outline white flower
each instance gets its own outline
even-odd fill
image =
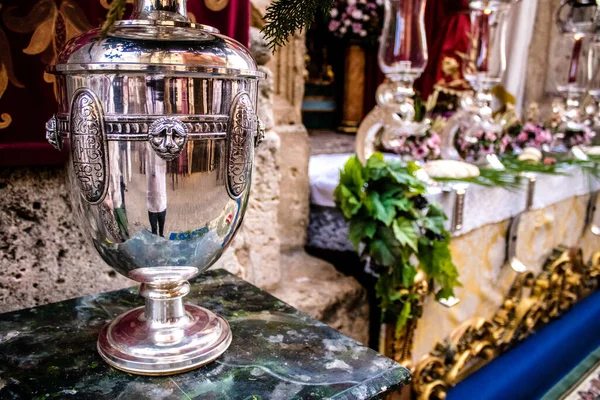
[[[347,3],[349,6],[352,6],[356,4],[356,0],[348,0]]]
[[[361,20],[363,16],[363,14],[361,10],[359,9],[357,9],[353,11],[351,15],[354,19],[359,20]]]
[[[351,23],[352,22],[348,19],[345,19],[343,22],[343,23],[345,26],[349,26]]]
[[[364,29],[360,31],[359,34],[360,37],[365,37],[367,34],[366,29],[365,31]]]
[[[368,21],[370,20],[370,16],[368,15],[364,15],[363,18],[364,21]]]
[[[383,5],[383,0],[376,0],[376,4],[379,5]]]
[[[347,28],[345,27],[341,27],[339,30],[339,31],[341,34],[345,34],[347,30]]]
[[[334,18],[338,16],[338,10],[335,8],[333,8],[330,12],[331,17]]]

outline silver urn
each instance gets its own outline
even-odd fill
[[[59,111],[47,124],[47,139],[57,148],[70,154],[67,169],[73,207],[80,224],[102,258],[119,273],[141,283],[140,294],[145,297],[145,305],[119,316],[101,331],[97,347],[101,356],[114,367],[132,373],[148,375],[164,375],[182,372],[210,362],[223,353],[231,342],[231,331],[225,319],[199,306],[183,303],[183,297],[191,290],[188,281],[214,264],[232,240],[242,221],[249,197],[255,147],[262,138],[262,130],[255,111],[259,72],[252,56],[243,45],[218,33],[217,29],[189,22],[185,0],[137,0],[132,19],[117,22],[106,37],[100,37],[98,29],[82,34],[69,42],[50,71],[57,76]]]

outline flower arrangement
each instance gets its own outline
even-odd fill
[[[330,11],[330,19],[328,27],[329,31],[338,38],[347,40],[365,42],[371,42],[375,43],[380,31],[380,22],[382,18],[382,8],[383,0],[336,0],[333,7]]]
[[[588,127],[586,127],[580,130],[572,130],[568,129],[563,132],[555,133],[553,142],[551,147],[557,149],[563,147],[569,149],[575,146],[584,145],[589,145],[594,135],[593,131]]]
[[[469,126],[467,122],[459,126],[454,138],[454,144],[461,158],[469,162],[475,162],[489,154],[502,153],[506,151],[510,143],[510,136],[502,132],[497,132],[487,131],[481,127],[475,126]]]
[[[508,133],[506,136],[510,142],[505,147],[505,149],[522,150],[528,147],[533,147],[539,149],[551,145],[553,138],[551,130],[546,128],[540,124],[535,124],[531,122],[528,122],[523,125],[518,124],[508,129]]]
[[[424,135],[420,136],[411,135],[395,140],[393,151],[397,154],[405,156],[413,161],[431,161],[439,158],[441,153],[441,140],[439,135],[435,132],[429,129]]]

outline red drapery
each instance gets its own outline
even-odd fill
[[[422,99],[426,99],[433,92],[433,85],[453,79],[442,70],[445,58],[447,65],[450,58],[458,63],[458,76],[462,79],[462,59],[459,54],[466,54],[468,43],[467,33],[470,28],[470,21],[468,13],[468,0],[428,0],[426,8],[425,22],[427,31],[428,53],[429,57],[427,67],[415,87],[421,92]]]
[[[461,60],[460,53],[466,53],[468,45],[467,33],[471,27],[468,12],[468,0],[427,0],[425,15],[426,32],[428,47],[428,64],[421,78],[416,82],[415,87],[420,93],[424,101],[429,97],[435,84],[449,81],[453,78],[446,75],[442,69],[444,59],[454,59],[458,64],[458,76],[462,78]],[[379,69],[377,62],[377,49],[367,50],[367,66],[366,71],[364,108],[366,113],[375,106],[375,91],[385,77]]]
[[[58,164],[64,162],[66,155],[52,148],[45,140],[45,123],[57,109],[52,76],[43,74],[46,66],[53,63],[65,42],[78,34],[102,23],[106,14],[109,1],[105,0],[1,0],[0,5],[0,167],[13,166]],[[249,40],[250,0],[230,0],[223,10],[216,12],[209,10],[203,0],[188,0],[188,9],[198,22],[216,27],[223,33],[247,45]]]

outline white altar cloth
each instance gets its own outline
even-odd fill
[[[485,225],[499,222],[512,218],[524,209],[526,200],[526,190],[511,191],[500,188],[489,188],[471,184],[466,192],[463,226],[462,230],[455,232],[454,235],[462,235]],[[581,196],[600,189],[600,182],[589,178],[579,168],[573,167],[565,171],[565,175],[538,175],[532,209],[541,209],[574,196]],[[326,154],[311,157],[309,165],[309,175],[311,187],[311,203],[323,207],[335,207],[334,191],[339,182],[339,173],[352,154]],[[449,219],[451,220],[454,202],[454,194],[441,192],[438,188],[430,188],[429,200],[441,205]],[[395,156],[386,156],[387,159]]]

